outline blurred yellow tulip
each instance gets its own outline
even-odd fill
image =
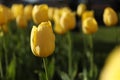
[[[16,21],[16,22],[18,26],[18,27],[25,28],[26,28],[28,23],[26,17],[23,15],[19,15],[21,16],[17,16]]]
[[[87,8],[85,4],[84,3],[80,3],[77,7],[77,14],[80,18],[84,12],[85,12]]]
[[[7,19],[6,12],[4,8],[0,6],[0,25],[6,24],[7,23]]]
[[[94,17],[89,17],[85,19],[82,23],[82,30],[84,34],[91,34],[95,33],[98,29],[98,25],[96,19],[95,21]]]
[[[23,4],[13,4],[11,7],[11,9],[15,18],[18,16],[25,14],[24,13],[24,8]]]
[[[108,8],[105,8],[103,15],[103,20],[106,26],[112,26],[117,24],[118,22],[118,18],[117,13],[110,7],[106,7]]]
[[[27,20],[31,20],[32,18],[32,12],[33,6],[30,4],[29,4],[25,6],[24,9],[24,15],[26,16]]]
[[[50,20],[53,20],[54,12],[55,12],[55,8],[51,7],[49,7],[48,10],[48,16]]]
[[[61,23],[55,23],[54,30],[57,34],[63,34],[67,32],[67,30],[63,27],[59,24]]]
[[[72,29],[74,29],[76,24],[76,20],[75,15],[73,12],[63,12],[61,16],[60,21],[61,26],[69,30]]]
[[[65,12],[72,12],[70,8],[68,7],[62,7],[61,9],[60,7],[60,12],[61,14]]]
[[[83,20],[89,17],[94,17],[94,11],[92,10],[90,11],[85,11],[82,15],[82,21],[85,21]]]
[[[35,24],[40,24],[41,22],[48,21],[48,5],[44,4],[40,4],[42,5],[36,5],[33,7],[32,14],[33,22],[34,20]]]
[[[107,58],[107,59],[103,68],[101,72],[99,80],[120,80],[120,46],[117,46],[109,55]]]
[[[0,9],[2,9],[4,14],[4,17],[6,17],[6,21],[9,21],[14,19],[14,16],[11,10],[11,9],[4,5],[0,4]]]
[[[55,48],[55,36],[52,29],[51,22],[49,21],[47,22],[42,22],[42,23],[37,26],[39,27],[33,26],[31,33],[31,39],[30,37],[31,44],[31,48],[34,55],[40,57],[47,57],[52,54]]]

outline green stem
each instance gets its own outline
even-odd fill
[[[46,76],[46,80],[48,80],[48,75],[46,66],[46,62],[45,58],[43,58],[43,62],[45,71]]]
[[[71,35],[69,31],[67,34],[69,47],[68,48],[68,73],[72,80],[72,44]]]
[[[93,77],[94,73],[93,75],[94,71],[94,63],[93,54],[94,56],[93,51],[93,42],[92,35],[89,35],[89,43],[90,51],[89,49],[90,53],[89,59],[90,61],[90,77],[93,78]]]
[[[90,79],[92,79],[94,75],[93,72],[94,74],[94,67],[93,69],[94,65],[93,52],[93,42],[92,35],[84,35],[86,34],[83,35],[84,41],[83,39],[84,43],[84,50],[86,54],[86,55],[88,58],[90,62],[90,71],[89,75]]]
[[[3,72],[2,65],[2,61],[0,59],[0,69],[1,79],[3,79]]]

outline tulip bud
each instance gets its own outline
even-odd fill
[[[55,12],[55,8],[51,7],[49,7],[48,12],[48,16],[50,20],[53,20],[54,12]]]
[[[21,16],[17,16],[16,21],[16,22],[18,26],[18,27],[25,28],[26,28],[28,23],[27,24],[27,20],[25,16],[23,15],[19,15]]]
[[[55,23],[54,30],[55,32],[59,34],[63,34],[67,32],[67,30],[58,23]]]
[[[118,22],[118,18],[117,14],[112,8],[108,7],[106,8],[105,9],[103,15],[103,20],[106,26],[112,26],[117,24]]]
[[[105,64],[100,74],[100,76],[99,80],[120,80],[120,46],[117,47],[111,52],[107,58],[107,61],[106,59]]]
[[[95,33],[98,29],[98,25],[96,21],[93,17],[88,17],[90,18],[86,18],[82,23],[82,29],[83,33],[87,34],[91,34]]]
[[[31,39],[30,37],[31,44],[31,48],[34,55],[40,57],[47,57],[52,54],[55,48],[55,36],[52,29],[51,23],[49,21],[47,22],[42,22],[42,23],[37,26],[39,27],[33,26],[31,33]]]
[[[87,8],[85,4],[81,3],[80,3],[77,8],[77,14],[79,17],[83,15],[82,14],[86,11]]]
[[[82,15],[82,21],[85,21],[83,20],[89,17],[94,17],[94,11],[90,10],[92,11],[85,11]]]
[[[44,4],[40,4],[42,5],[36,5],[33,7],[32,14],[33,20],[36,24],[40,24],[41,22],[48,21],[48,5]]]
[[[0,7],[0,25],[6,24],[7,22],[7,15],[6,17],[5,13],[6,15],[5,10],[3,7]]]
[[[32,18],[32,12],[33,6],[29,4],[30,5],[26,5],[24,8],[24,15],[26,16],[27,20],[31,20]]]
[[[13,4],[11,8],[12,11],[15,18],[18,16],[25,14],[24,13],[24,8],[23,4]]]
[[[63,12],[61,16],[60,21],[61,26],[69,30],[70,29],[74,29],[76,24],[76,21],[75,14],[71,12]]]

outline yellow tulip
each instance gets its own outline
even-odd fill
[[[60,21],[61,26],[69,30],[72,29],[74,29],[76,24],[76,21],[75,14],[71,12],[63,12],[61,16]]]
[[[15,18],[18,16],[25,14],[24,13],[24,8],[23,4],[13,4],[11,8],[12,11]]]
[[[40,4],[42,5],[36,5],[33,7],[32,14],[33,22],[34,20],[35,24],[40,24],[41,22],[48,21],[48,5],[44,4]]]
[[[77,8],[77,14],[80,18],[84,12],[85,12],[87,8],[85,4],[84,3],[80,3]]]
[[[103,20],[106,26],[112,26],[117,24],[118,22],[118,18],[117,13],[110,7],[106,7],[108,8],[105,8],[103,15]]]
[[[0,6],[0,25],[6,24],[7,23],[7,19],[6,12],[4,8]]]
[[[54,12],[55,12],[55,8],[51,7],[49,7],[48,12],[48,16],[50,20],[53,20]]]
[[[82,15],[82,21],[85,21],[83,20],[89,17],[94,17],[94,11],[90,10],[92,11],[85,11]]]
[[[42,23],[37,26],[39,27],[33,26],[31,33],[31,40],[30,38],[31,44],[31,49],[34,55],[40,57],[47,57],[52,54],[55,48],[55,36],[52,29],[51,23],[49,21],[47,22],[42,22]]]
[[[29,4],[25,6],[24,9],[24,15],[26,16],[27,20],[31,20],[32,18],[32,12],[33,6],[30,4]]]
[[[53,19],[55,23],[59,23],[60,21],[61,14],[59,9],[56,8],[53,16]]]
[[[117,47],[111,52],[107,58],[107,59],[103,68],[101,72],[99,80],[120,80],[120,46]]]
[[[6,19],[6,21],[9,21],[14,19],[14,16],[10,8],[9,8],[4,5],[0,4],[0,7],[3,11],[4,16]]]
[[[60,8],[60,12],[61,14],[65,12],[72,12],[70,8],[68,7],[62,7],[64,8]]]
[[[58,23],[55,23],[54,30],[57,34],[63,34],[67,32],[67,30]]]
[[[90,18],[86,18],[82,23],[82,29],[83,33],[87,34],[91,34],[95,33],[98,29],[98,25],[96,20],[92,17],[88,17]]]
[[[25,16],[23,15],[19,15],[21,16],[17,16],[16,21],[16,22],[18,26],[18,27],[25,28],[26,28],[28,23],[27,24],[27,20]]]

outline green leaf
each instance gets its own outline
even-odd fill
[[[51,80],[54,74],[55,70],[55,59],[53,57],[52,59],[48,65],[47,70],[48,72],[48,76],[50,80]]]
[[[46,80],[46,76],[45,72],[39,72],[39,80]]]
[[[75,76],[76,78],[78,67],[77,66],[77,62],[75,62],[73,66],[73,67],[72,71],[73,69],[72,74],[72,80],[74,80]]]
[[[16,57],[14,55],[10,63],[7,68],[7,76],[8,80],[15,80],[15,75],[16,77],[15,73],[16,75]]]
[[[60,76],[62,80],[71,80],[68,75],[67,73],[59,71]]]

